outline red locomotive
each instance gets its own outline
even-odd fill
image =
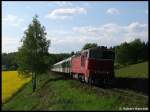
[[[100,47],[92,48],[82,51],[81,52],[76,54],[71,57],[68,58],[53,65],[52,69],[50,70],[57,72],[68,73],[70,77],[80,79],[81,81],[85,81],[85,82],[93,84],[93,83],[97,81],[110,82],[114,77],[114,53],[112,50],[105,48],[107,47],[102,46]]]

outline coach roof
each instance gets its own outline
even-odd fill
[[[66,59],[56,63],[56,64],[53,65],[58,65],[71,60],[71,57],[70,57]]]

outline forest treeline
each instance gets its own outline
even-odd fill
[[[3,53],[2,56],[2,68],[4,71],[7,70],[17,70],[18,66],[16,56],[17,56],[17,52],[12,52],[14,53]],[[67,53],[62,53],[58,54],[49,54],[48,60],[47,60],[49,63],[49,67],[51,67],[51,65],[55,64],[55,63],[64,59],[66,59],[66,58],[71,56],[71,54]]]
[[[133,64],[141,62],[148,60],[148,42],[143,42],[139,39],[134,39],[136,40],[127,43],[127,42],[122,43],[119,45],[110,48],[115,52],[115,67],[118,68],[131,64]],[[2,53],[2,70],[17,70],[18,66],[16,56],[17,52],[13,52],[11,53]],[[49,64],[49,67],[57,62],[67,58],[68,57],[72,56],[75,53],[73,52],[69,53],[65,53],[55,54],[50,53],[47,60]],[[89,44],[85,44],[82,49],[84,48],[93,47],[91,46],[95,47],[98,45],[95,43],[87,43]]]
[[[136,39],[132,41],[127,43],[128,42],[125,42],[117,46],[114,46],[113,49],[115,53],[115,67],[118,68],[132,64],[134,64],[146,61],[148,60],[148,42],[143,42],[139,39]]]

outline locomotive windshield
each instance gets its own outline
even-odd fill
[[[97,59],[113,59],[113,52],[108,50],[103,50],[105,51],[99,50],[90,50],[90,57],[88,58]]]
[[[113,59],[114,56],[112,51],[103,51],[103,59]]]

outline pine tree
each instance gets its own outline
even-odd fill
[[[38,22],[38,17],[36,14],[33,18],[32,22],[28,27],[28,28],[24,33],[24,35],[22,39],[21,38],[22,45],[18,50],[17,58],[19,67],[18,70],[20,75],[21,74],[27,76],[28,74],[32,74],[33,89],[33,93],[35,91],[36,87],[36,76],[41,74],[47,71],[48,69],[48,60],[47,62],[48,56],[48,49],[50,44],[50,40],[47,40],[46,37],[47,33],[45,32],[45,28],[43,25],[42,27],[39,21]]]

